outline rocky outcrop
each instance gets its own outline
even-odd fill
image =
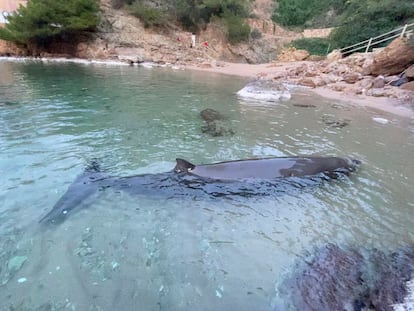
[[[279,61],[288,62],[301,61],[307,59],[310,55],[310,53],[308,51],[304,50],[299,50],[294,47],[288,47],[290,48],[286,49],[278,56],[277,60]]]
[[[0,56],[24,56],[28,55],[28,50],[23,47],[21,47],[11,42],[0,40]]]
[[[396,39],[390,48],[386,48],[376,53],[356,53],[344,58],[335,53],[335,57],[331,57],[319,62],[304,62],[299,66],[293,66],[283,74],[278,74],[274,75],[274,79],[313,88],[322,87],[352,95],[361,95],[377,97],[387,97],[396,99],[403,104],[414,108],[414,81],[414,65],[410,66],[414,61],[414,55],[412,59],[407,53],[399,55],[395,49],[401,47],[401,39]],[[383,55],[388,55],[388,57],[395,57],[392,61],[394,67],[391,66],[391,60],[385,62],[390,65],[383,72],[394,73],[392,74],[372,74],[372,69],[378,65],[379,60],[389,59]]]
[[[410,65],[414,63],[414,44],[405,38],[397,38],[378,54],[374,56],[373,63],[368,69],[367,73],[373,75],[392,75],[400,73]]]

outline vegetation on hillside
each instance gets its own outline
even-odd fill
[[[356,43],[392,30],[406,23],[414,21],[414,0],[369,0],[363,2],[359,0],[349,0],[346,9],[340,18],[338,27],[333,32],[330,38],[334,48],[342,47]]]
[[[91,31],[95,29],[99,22],[99,0],[29,0],[26,7],[21,6],[13,15],[8,18],[9,23],[0,32],[0,39],[11,41],[22,44],[34,43],[46,45],[52,41],[72,38],[78,36],[85,30]],[[250,28],[243,19],[249,15],[249,0],[167,0],[153,1],[131,0],[112,0],[112,6],[117,9],[124,7],[133,15],[137,17],[143,22],[145,27],[166,27],[170,22],[179,23],[188,31],[195,32],[204,28],[214,18],[221,19],[227,27],[228,40],[233,44],[248,39],[250,34]]]
[[[275,22],[291,28],[313,28],[336,27],[329,39],[303,39],[294,41],[293,45],[299,48],[304,48],[315,54],[322,55],[335,48],[342,47],[379,35],[414,19],[414,0],[275,0],[275,8],[272,17]],[[194,32],[204,28],[214,17],[224,20],[228,30],[228,40],[232,43],[236,43],[252,37],[250,28],[243,20],[250,15],[249,0],[145,0],[112,0],[114,5],[120,5],[127,4],[133,14],[139,17],[147,27],[160,26],[165,26],[168,21],[177,21],[187,30]]]
[[[414,0],[368,0],[364,1],[356,0],[278,0],[275,6],[275,10],[273,16],[274,21],[288,27],[298,28],[313,27],[336,27],[331,35],[327,40],[303,39],[293,42],[294,47],[306,49],[311,52],[316,51],[315,54],[320,54],[323,50],[327,51],[329,46],[330,50],[353,44],[381,34],[396,28],[401,25],[414,21]]]
[[[140,19],[144,23],[144,27],[148,28],[157,27],[162,27],[167,25],[168,20],[168,16],[167,12],[163,9],[152,7],[146,6],[138,2],[134,2],[129,5],[129,9],[130,13]]]
[[[272,18],[276,23],[289,27],[314,27],[313,23],[315,19],[322,18],[325,20],[324,27],[335,26],[336,21],[335,18],[337,14],[341,14],[345,8],[346,0],[277,0],[276,3]],[[324,15],[332,16],[334,18],[323,18]]]
[[[214,18],[222,20],[227,27],[228,38],[230,42],[235,43],[248,39],[250,32],[250,28],[243,20],[250,14],[249,4],[249,0],[200,0],[196,1],[192,0],[162,0],[157,2],[137,0],[112,0],[112,6],[115,8],[120,8],[124,6],[135,16],[143,22],[145,27],[165,27],[171,22],[177,22],[185,29],[191,32],[195,32],[205,28],[208,23]]]
[[[414,20],[414,0],[275,0],[273,16],[274,21],[286,27],[300,28],[313,27],[317,28],[328,27],[336,27],[327,40],[319,39],[303,39],[294,41],[293,45],[299,48],[304,48],[315,54],[325,54],[327,50],[352,44],[380,34],[403,24]],[[228,41],[232,43],[237,43],[260,35],[250,29],[244,19],[250,15],[250,0],[111,0],[113,7],[118,9],[124,7],[133,15],[137,17],[143,22],[145,27],[167,27],[172,23],[178,23],[186,30],[194,32],[204,29],[209,22],[218,20],[222,24],[227,26]],[[29,0],[26,7],[21,6],[12,16],[8,17],[9,22],[5,28],[0,29],[0,39],[12,41],[23,44],[33,43],[40,44],[47,44],[53,40],[72,39],[77,37],[86,31],[94,31],[99,23],[99,0]]]
[[[26,6],[20,6],[18,10],[12,15],[8,17],[8,23],[5,28],[0,28],[0,39],[11,41],[22,44],[36,43],[37,44],[46,45],[56,38],[75,38],[85,31],[94,30],[99,22],[99,6],[97,0],[29,0]]]
[[[302,49],[307,50],[310,54],[323,56],[327,54],[329,49],[330,49],[330,43],[328,39],[324,38],[303,38],[292,41],[291,44],[293,46],[297,49]]]

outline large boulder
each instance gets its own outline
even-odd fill
[[[308,51],[304,50],[297,50],[296,48],[292,47],[290,47],[282,52],[278,57],[278,61],[287,62],[301,61],[307,59],[307,56],[308,58],[310,54]]]
[[[369,74],[374,75],[391,75],[400,73],[404,70],[410,65],[414,63],[414,44],[405,38],[397,38],[392,42],[385,48],[375,56],[372,64],[367,70]]]
[[[408,79],[409,78],[413,79],[414,77],[414,65],[412,65],[406,69],[405,71],[405,75]]]
[[[326,59],[329,63],[330,62],[336,61],[342,59],[342,53],[338,50],[333,50],[333,51],[329,53],[326,57]]]
[[[405,90],[414,91],[414,81],[410,81],[412,82],[408,82],[400,86],[400,88]]]
[[[283,100],[289,100],[291,97],[291,95],[288,88],[282,83],[270,80],[260,80],[255,80],[249,83],[243,88],[237,92],[238,96],[245,101],[250,101],[257,102],[255,101],[277,102]]]

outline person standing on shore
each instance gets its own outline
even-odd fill
[[[196,35],[197,34],[193,33],[191,35],[191,46],[189,47],[194,48],[196,44]]]

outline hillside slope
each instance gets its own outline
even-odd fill
[[[266,63],[275,60],[287,43],[302,36],[301,33],[288,31],[277,25],[271,19],[273,0],[256,0],[251,2],[251,16],[256,17],[245,20],[256,34],[255,39],[249,39],[249,41],[234,45],[229,44],[226,38],[226,26],[222,20],[215,19],[196,35],[196,48],[190,48],[191,40],[191,33],[185,31],[177,25],[171,24],[166,27],[158,29],[152,29],[144,28],[142,21],[128,13],[127,9],[114,9],[111,4],[111,0],[100,0],[101,17],[98,31],[88,38],[79,43],[70,41],[52,43],[48,48],[31,45],[24,48],[17,48],[13,45],[4,41],[0,41],[0,55],[7,55],[45,57],[77,57],[87,59],[119,59],[134,62],[149,61],[159,63],[188,64],[195,64],[207,61],[223,61],[247,63]],[[208,47],[202,44],[207,41]]]
[[[142,23],[136,18],[132,16],[124,9],[115,10],[111,7],[110,0],[101,0],[102,20],[97,37],[92,44],[81,45],[78,49],[77,56],[84,58],[104,58],[118,56],[122,59],[130,59],[134,61],[146,61],[176,63],[198,63],[207,60],[211,60],[253,63],[262,63],[269,62],[275,59],[285,45],[295,38],[299,38],[302,34],[284,30],[270,19],[273,0],[257,0],[252,2],[252,12],[257,18],[248,20],[251,29],[260,32],[261,36],[257,39],[251,39],[247,42],[235,45],[228,44],[226,39],[225,26],[217,22],[210,23],[206,29],[197,34],[197,41],[196,48],[190,48],[191,34],[174,25],[170,25],[167,29],[145,29]],[[208,47],[203,46],[202,42],[208,42]]]

